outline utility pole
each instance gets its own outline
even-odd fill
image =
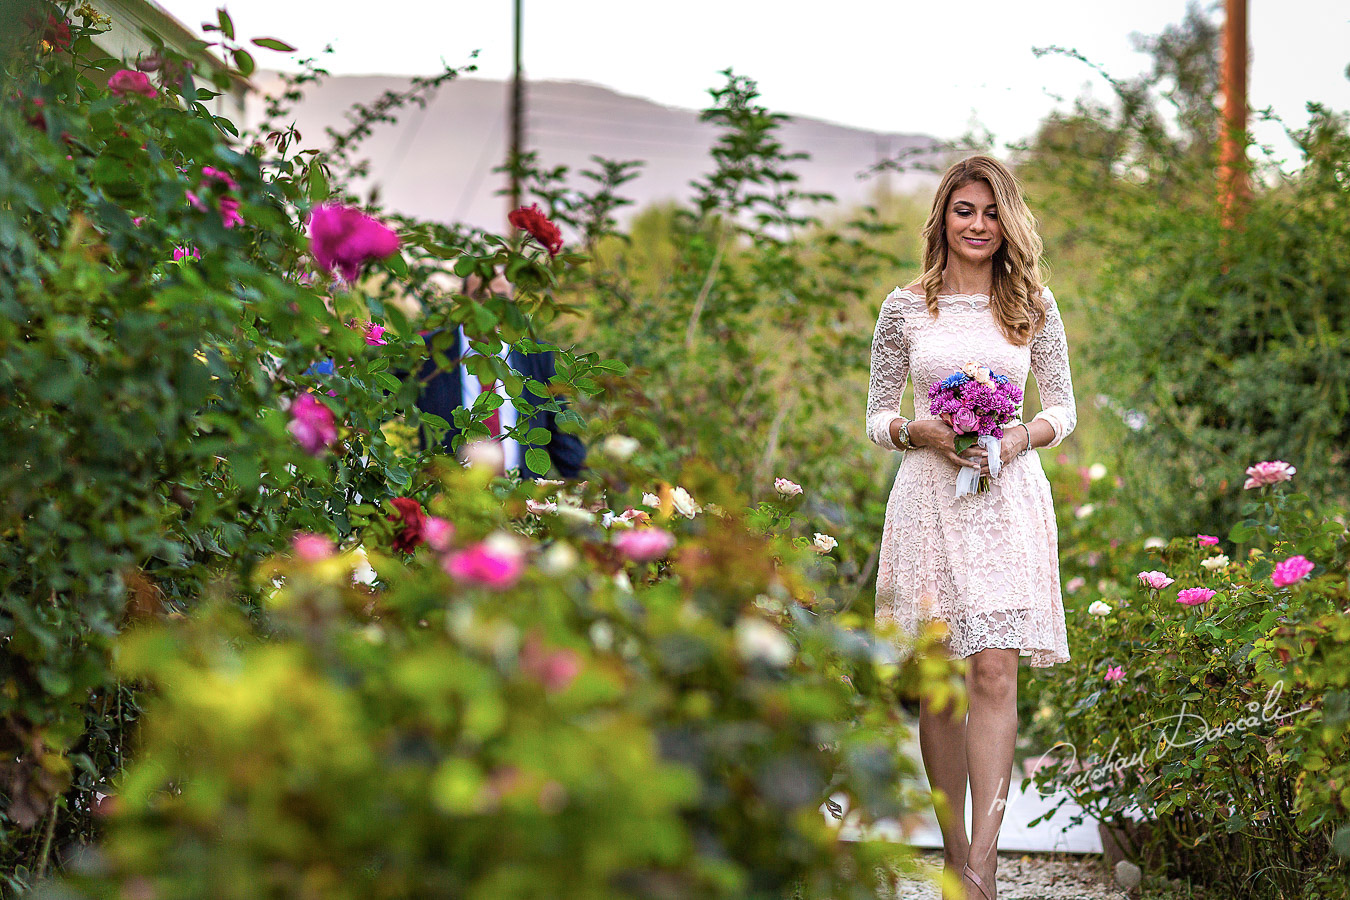
[[[1223,39],[1224,52],[1222,69],[1224,101],[1221,141],[1219,190],[1222,221],[1225,230],[1240,227],[1243,208],[1250,191],[1246,153],[1247,147],[1247,126],[1248,0],[1226,0],[1226,17]]]
[[[511,212],[521,205],[520,175],[519,171],[523,142],[524,91],[522,68],[522,10],[523,0],[514,0],[514,64],[510,100],[508,164],[510,182],[509,203]]]

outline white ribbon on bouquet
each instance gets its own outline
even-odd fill
[[[958,474],[955,490],[955,496],[959,497],[963,495],[976,493],[980,476],[980,469],[972,466],[962,466]],[[1001,467],[1000,442],[998,438],[992,435],[982,435],[978,438],[977,445],[986,449],[991,478],[997,476]]]

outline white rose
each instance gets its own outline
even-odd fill
[[[693,518],[702,510],[684,487],[676,487],[672,493],[672,504],[676,513],[687,518]]]
[[[1111,606],[1102,601],[1098,600],[1089,606],[1088,611],[1091,615],[1098,616],[1105,616],[1110,614],[1112,610]]]
[[[640,447],[640,442],[636,439],[626,435],[612,434],[604,439],[600,448],[601,452],[616,459],[625,460],[631,457]]]
[[[1094,463],[1089,467],[1088,472],[1090,480],[1095,481],[1105,477],[1107,473],[1107,469],[1105,465],[1100,463]]]
[[[539,560],[539,567],[545,574],[553,576],[560,575],[572,569],[579,560],[578,554],[570,544],[560,541],[556,541],[542,554]]]
[[[1211,571],[1222,568],[1228,565],[1230,561],[1228,555],[1220,554],[1201,561],[1201,565]]]
[[[785,498],[795,497],[801,494],[803,489],[800,485],[786,478],[776,478],[774,483],[776,491]]]
[[[473,441],[465,445],[462,450],[463,463],[472,468],[483,467],[495,472],[503,472],[505,461],[504,450],[500,442],[484,439]]]
[[[642,504],[650,507],[660,507],[660,500],[657,495],[650,493],[643,493],[641,501]]]
[[[791,662],[795,652],[791,642],[778,628],[759,618],[745,617],[738,620],[735,629],[735,642],[737,650],[741,657],[749,661],[759,661],[777,667],[785,666]]]
[[[563,480],[541,479],[536,479],[535,484],[539,486],[548,487],[562,486],[567,483]]]
[[[528,511],[538,515],[549,514],[557,512],[557,503],[553,501],[539,501],[532,499],[526,499],[525,503]]]
[[[497,530],[484,539],[483,546],[494,555],[501,557],[512,557],[518,559],[523,558],[526,554],[526,544],[522,539],[513,534]]]
[[[1145,549],[1160,548],[1166,547],[1167,542],[1163,537],[1153,536],[1144,541],[1143,546]]]
[[[1095,505],[1090,503],[1079,506],[1075,510],[1075,517],[1079,519],[1083,519],[1091,515],[1095,510]]]
[[[377,573],[369,563],[364,547],[358,546],[352,552],[354,565],[352,573],[352,583],[368,585],[374,584],[377,578]]]
[[[590,512],[578,506],[562,503],[557,504],[555,512],[561,517],[583,524],[589,524],[595,522],[595,516]]]
[[[825,554],[830,552],[838,546],[837,540],[827,534],[819,533],[814,533],[813,538],[813,547],[818,553]]]

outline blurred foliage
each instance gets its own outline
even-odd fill
[[[1346,448],[1350,438],[1350,396],[1343,373],[1350,370],[1350,270],[1342,247],[1350,230],[1350,127],[1345,116],[1312,103],[1307,127],[1289,133],[1301,157],[1281,167],[1267,148],[1252,146],[1247,167],[1254,187],[1233,228],[1224,224],[1217,171],[1219,26],[1194,5],[1182,23],[1137,43],[1154,61],[1149,73],[1123,81],[1104,73],[1112,102],[1079,99],[1072,111],[1052,115],[1019,155],[1018,170],[1049,215],[1047,247],[1058,266],[1082,285],[1083,368],[1092,372],[1094,392],[1081,398],[1115,414],[1102,416],[1104,454],[1112,443],[1119,449],[1107,461],[1122,468],[1129,486],[1124,501],[1147,528],[1164,531],[1224,531],[1238,513],[1229,485],[1235,462],[1282,458],[1298,467],[1307,492],[1341,503],[1350,501]]]
[[[897,787],[914,778],[913,763],[897,757],[896,689],[914,689],[914,668],[903,677],[857,619],[822,617],[795,600],[819,589],[805,574],[819,553],[777,533],[792,513],[784,500],[761,501],[757,529],[724,510],[746,502],[713,473],[685,472],[704,513],[679,516],[668,484],[642,510],[679,540],[666,561],[629,562],[604,523],[622,498],[614,483],[514,485],[479,468],[447,467],[427,510],[456,524],[454,550],[526,531],[527,569],[516,585],[500,590],[451,579],[441,556],[425,545],[411,556],[370,550],[376,581],[355,584],[353,555],[276,559],[259,570],[268,634],[263,638],[228,605],[213,605],[184,622],[135,628],[119,644],[119,672],[151,687],[139,752],[118,784],[106,842],[78,858],[65,887],[81,896],[119,897],[137,891],[177,897],[787,897],[874,897],[899,849],[889,842],[844,842],[820,807],[827,795],[842,800],[854,826],[907,813],[919,800]],[[627,483],[654,476],[615,461]],[[553,505],[549,512],[529,513],[525,500]]]

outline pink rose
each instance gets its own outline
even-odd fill
[[[422,523],[421,533],[427,545],[437,552],[443,552],[447,550],[454,534],[454,526],[443,518],[432,516],[426,516]]]
[[[359,276],[361,268],[367,261],[388,257],[398,249],[400,242],[395,232],[380,222],[356,209],[333,204],[323,204],[313,210],[309,220],[311,253],[320,267],[330,271],[337,267],[346,281],[353,281]]]
[[[524,555],[515,540],[507,535],[496,535],[483,541],[451,554],[445,559],[443,565],[449,575],[462,582],[488,587],[497,590],[508,588],[515,584],[524,570]]]
[[[1124,676],[1124,671],[1122,666],[1114,666],[1113,667],[1109,667],[1104,677],[1107,682],[1115,682],[1121,680]]]
[[[298,558],[307,562],[318,562],[329,558],[335,553],[335,545],[331,539],[322,535],[305,532],[300,532],[294,535],[292,542],[293,550]]]
[[[775,491],[785,498],[795,497],[802,493],[802,487],[798,484],[786,478],[775,478]]]
[[[646,524],[650,522],[650,516],[647,512],[628,507],[625,512],[616,517],[619,520],[624,521],[630,524]]]
[[[127,69],[122,69],[112,75],[108,81],[109,90],[116,96],[123,97],[129,94],[136,94],[151,98],[155,97],[157,92],[150,82],[148,76],[141,72]]]
[[[1154,570],[1155,571],[1146,571],[1138,573],[1138,579],[1145,585],[1154,590],[1162,590],[1175,581],[1162,572]]]
[[[669,532],[659,528],[647,527],[619,533],[614,540],[614,544],[621,554],[630,560],[641,562],[657,559],[665,555],[676,543],[675,537]]]
[[[1299,555],[1288,558],[1276,565],[1271,575],[1272,583],[1277,587],[1285,587],[1295,583],[1307,577],[1314,568],[1314,564],[1303,556]]]
[[[1068,593],[1073,594],[1085,586],[1086,580],[1081,576],[1076,576],[1068,580],[1065,588]]]
[[[974,412],[964,407],[955,412],[952,418],[952,425],[954,430],[959,434],[963,434],[971,432],[978,426],[978,420]]]
[[[550,692],[560,691],[568,687],[581,671],[582,663],[580,656],[570,649],[548,649],[536,633],[532,631],[522,645],[519,657],[521,671],[539,682]]]
[[[337,440],[337,431],[334,414],[327,406],[311,394],[302,394],[293,401],[289,409],[290,419],[287,429],[308,454],[318,456]]]
[[[1219,538],[1215,536],[1203,534],[1197,534],[1197,540],[1201,546],[1206,546],[1215,545],[1219,542]]]
[[[240,201],[235,198],[226,196],[219,199],[219,207],[223,228],[230,229],[238,225],[244,224],[244,219],[240,213]]]
[[[1260,462],[1246,469],[1247,479],[1244,485],[1244,489],[1251,489],[1291,480],[1296,471],[1294,467],[1282,460]]]
[[[179,246],[174,249],[172,257],[174,261],[181,261],[185,259],[201,260],[201,256],[200,251],[194,247],[187,247]]]
[[[366,345],[377,346],[382,346],[388,343],[383,336],[386,330],[384,326],[372,323],[369,323],[365,331],[364,338]]]
[[[233,177],[226,172],[210,166],[204,166],[202,170],[202,178],[221,182],[227,190],[238,190],[239,186]]]
[[[1177,602],[1190,606],[1194,606],[1202,604],[1206,602],[1214,596],[1216,592],[1214,590],[1202,587],[1196,587],[1179,591]]]

